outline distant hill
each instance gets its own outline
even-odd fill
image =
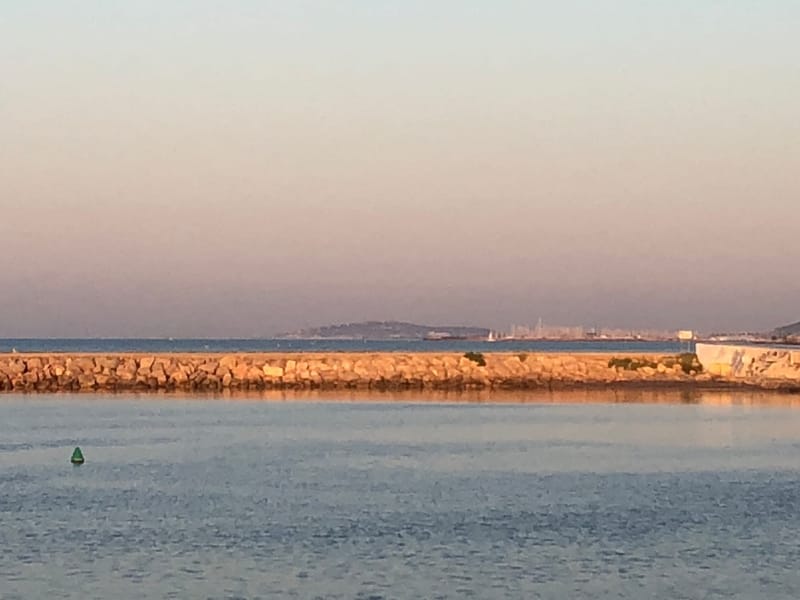
[[[284,338],[307,339],[332,339],[405,340],[469,338],[484,338],[489,335],[489,329],[485,328],[458,326],[423,325],[411,323],[394,321],[368,321],[366,322],[339,324],[306,329],[280,336]]]
[[[776,328],[773,332],[771,336],[778,338],[784,338],[791,337],[800,336],[800,322],[795,323]]]

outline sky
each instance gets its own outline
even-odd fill
[[[765,330],[800,319],[800,3],[793,0],[436,1],[100,0],[62,1],[0,0],[0,337],[128,336],[229,337],[270,335],[309,326],[374,319],[496,327],[530,323],[717,331]]]

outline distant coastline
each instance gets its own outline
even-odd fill
[[[657,342],[643,341],[573,340],[502,340],[498,343],[479,339],[404,340],[400,339],[381,340],[320,338],[314,339],[268,338],[226,339],[204,338],[199,339],[169,338],[14,338],[0,340],[0,353],[114,353],[287,353],[340,352],[423,353],[479,351],[484,352],[569,352],[573,353],[594,352],[643,352],[672,353],[679,352],[683,346],[676,341]]]
[[[116,337],[112,336],[0,338],[0,353],[7,352],[219,352],[422,352],[510,351],[553,352],[674,352],[690,349],[698,342],[726,343],[794,347],[800,345],[800,323],[779,327],[769,333],[719,333],[703,335],[692,331],[684,332],[545,326],[541,322],[534,327],[512,325],[509,331],[504,332],[482,327],[427,325],[396,321],[367,321],[312,328],[274,336],[253,336],[228,338],[208,337]],[[689,342],[680,340],[681,335],[689,333]]]

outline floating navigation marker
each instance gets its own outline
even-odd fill
[[[84,457],[80,448],[76,447],[73,452],[71,457],[70,462],[75,465],[82,465],[85,461]]]

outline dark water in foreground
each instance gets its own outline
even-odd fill
[[[800,410],[783,403],[787,397],[765,398],[770,404],[748,406],[748,396],[708,396],[721,404],[542,404],[288,403],[172,397],[3,395],[0,406],[0,598],[569,598],[800,598],[800,470]],[[73,446],[79,442],[88,460],[81,468],[67,464]]]

